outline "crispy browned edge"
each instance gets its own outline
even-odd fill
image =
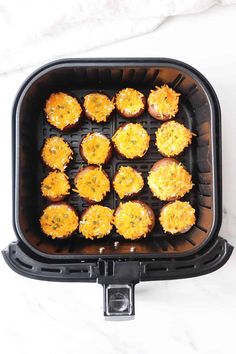
[[[77,229],[72,232],[72,233],[66,236],[61,237],[57,237],[52,240],[63,240],[70,238],[74,233],[77,230],[78,230],[80,218],[78,213],[76,209],[73,206],[66,202],[54,202],[56,203],[52,203],[46,206],[43,210],[41,215],[43,214],[44,210],[48,207],[52,205],[65,205],[71,210],[75,212],[75,213],[78,217],[78,225]],[[40,228],[44,235],[46,235],[46,236],[51,238],[52,239],[52,237],[44,232],[41,227],[41,225],[40,224]]]
[[[112,99],[110,96],[105,93],[104,93],[100,91],[93,91],[88,93],[84,96],[83,105],[83,111],[86,118],[93,122],[96,122],[98,124],[103,124],[107,122],[107,121],[112,115],[115,109],[115,106],[114,108],[110,114],[106,116],[106,120],[101,122],[97,122],[97,120],[93,119],[88,110],[87,111],[84,105],[85,97],[90,95],[91,94],[99,94],[105,96],[111,101]]]
[[[181,164],[184,168],[185,168],[182,164],[182,163],[175,159],[171,157],[168,157],[161,159],[156,162],[152,167],[150,171],[157,171],[160,166],[167,165],[171,163]],[[165,200],[168,201],[173,201],[177,200],[181,198],[182,197],[179,196],[175,197],[171,197]],[[149,185],[150,190],[152,191],[151,187]]]
[[[72,159],[69,160],[69,162],[64,170],[62,171],[58,169],[54,169],[48,165],[44,159],[43,159],[42,155],[42,151],[45,144],[47,140],[48,139],[52,137],[48,137],[46,138],[45,138],[43,143],[40,149],[40,156],[41,160],[46,167],[51,171],[56,171],[65,172],[70,164],[73,160],[75,154],[73,149],[68,141],[63,138],[62,137],[63,141],[64,141],[68,144],[72,152]],[[52,136],[55,137],[53,136],[58,137],[57,135]]]
[[[82,145],[84,139],[91,135],[93,135],[98,134],[102,136],[108,140],[109,140],[110,146],[110,148],[108,152],[107,156],[105,160],[102,164],[102,165],[107,164],[110,159],[111,159],[113,150],[113,146],[111,140],[103,134],[99,132],[92,132],[94,133],[89,133],[85,136],[84,136],[79,145],[79,151],[82,158],[86,163],[89,163],[86,157],[85,156]]]
[[[112,210],[112,209],[106,206],[104,206],[98,203],[99,204],[94,204],[89,206],[83,211],[81,215],[80,220],[84,220],[82,219],[84,218],[86,214],[93,205],[99,205],[105,208],[107,208],[111,210]],[[112,226],[112,228],[110,232],[108,232],[110,233],[102,236],[106,236],[110,234],[114,226],[115,225],[111,224]]]
[[[82,110],[80,115],[77,119],[77,121],[76,123],[67,125],[65,128],[61,129],[57,127],[48,121],[48,116],[45,111],[45,106],[44,108],[44,112],[47,123],[59,131],[64,132],[69,132],[78,128],[80,124],[83,115],[84,109],[83,111],[83,106],[77,97],[73,95],[70,94],[72,93],[61,92],[66,94],[76,99],[80,106]],[[50,96],[49,96],[46,101],[47,102]],[[50,95],[53,94],[52,92]]]
[[[143,206],[147,211],[151,221],[151,225],[149,226],[148,233],[150,233],[153,229],[155,225],[155,215],[153,210],[149,205],[142,201],[138,200],[133,200],[128,202],[137,203]],[[119,213],[121,206],[119,205],[116,210],[115,213],[116,216],[118,212]],[[145,235],[142,235],[137,238],[141,238]],[[124,202],[123,204],[125,204]]]
[[[144,185],[139,191],[132,193],[127,194],[122,198],[118,197],[123,200],[126,198],[132,198],[138,195],[144,187]],[[121,165],[117,171],[116,171],[112,180],[112,184],[114,191],[115,189],[116,194],[118,194],[114,186],[114,183],[115,179],[117,176],[119,172]],[[141,172],[137,171],[136,169],[131,166],[128,167],[130,167],[137,173],[141,176],[144,184],[144,180]],[[126,167],[125,165],[124,167]]]
[[[137,159],[141,159],[145,156],[149,149],[150,143],[149,143],[148,147],[143,156],[139,157],[141,156],[134,156],[133,158],[129,158],[125,156],[125,155],[121,153],[115,143],[112,140],[112,142],[114,149],[117,153],[117,154],[126,159],[131,160]],[[114,133],[113,136],[117,133],[118,130],[122,129],[127,125],[131,124],[135,124],[136,123],[131,123],[131,122],[129,123],[125,123],[119,126]],[[144,129],[146,130],[145,127]],[[139,122],[138,124],[140,124]]]
[[[96,165],[87,165],[89,166],[82,167],[77,173],[74,179],[74,183],[76,187],[76,182],[79,175],[80,174],[85,172],[89,170],[97,169],[99,167]],[[82,197],[80,195],[80,198],[87,202],[89,204],[99,204],[106,196],[108,192],[104,195],[104,196],[102,200],[98,202],[88,198]],[[110,180],[108,174],[103,170],[102,170],[104,174],[108,179],[110,183]]]
[[[175,154],[171,156],[169,156],[170,158],[173,157],[173,158],[178,156],[183,153],[183,152],[187,147],[191,145],[192,142],[189,144],[180,151],[179,154]],[[167,157],[168,157],[167,155],[160,150],[158,148],[156,144],[154,145],[156,146],[158,151],[162,156]],[[169,122],[170,121],[165,121],[167,122],[162,123],[160,127],[156,130],[158,131],[163,125],[167,125]],[[184,124],[177,122],[182,125],[191,132],[189,128],[185,127]]]
[[[183,234],[189,231],[194,225],[195,224],[191,225],[180,232],[174,233],[174,234],[170,232],[165,232],[168,234],[174,235],[178,235]],[[174,201],[170,201],[172,202],[169,202],[163,206],[162,207],[160,210],[159,216],[160,218],[161,214],[167,206],[174,203]],[[159,219],[159,221],[161,225],[162,226],[161,222],[160,221]]]
[[[116,98],[115,101],[115,105],[116,109],[121,116],[128,119],[136,118],[143,114],[144,110],[145,112],[146,104],[146,99],[144,95],[140,91],[136,90],[137,91],[141,93],[143,95],[141,99],[144,105],[144,107],[139,109],[140,110],[133,114],[132,113],[128,114],[124,112],[123,112],[118,108],[116,102]],[[119,92],[123,90],[123,89],[121,90],[116,94],[115,99],[116,97],[119,93]]]

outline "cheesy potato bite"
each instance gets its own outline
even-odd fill
[[[41,154],[42,159],[46,165],[52,169],[56,169],[59,170],[63,172],[67,167],[69,163],[73,158],[73,152],[69,145],[63,138],[55,136],[52,136],[54,137],[47,138],[42,149]]]
[[[53,239],[60,238],[60,239],[69,237],[72,233],[78,229],[79,222],[79,218],[74,208],[68,204],[63,202],[64,203],[58,203],[52,204],[45,208],[41,217],[40,222],[41,228],[45,235],[49,236]]]
[[[98,93],[89,93],[91,94],[87,94],[84,98],[84,104],[85,114],[87,118],[98,123],[107,121],[115,107],[115,106],[112,100],[110,100],[108,96],[104,94]]]
[[[148,150],[149,146],[150,138],[146,130],[142,126],[141,124],[135,123],[128,123],[119,127],[113,136],[112,141],[117,152],[122,156],[128,159],[140,158],[144,156]]]
[[[156,90],[151,90],[147,100],[148,106],[148,111],[151,116],[156,119],[163,121],[168,120],[175,116],[178,111],[179,98],[180,94],[176,92],[167,85],[164,85],[160,87],[156,86]]]
[[[127,239],[135,240],[144,237],[146,237],[148,233],[152,230],[155,224],[155,216],[153,210],[145,203],[138,200],[133,201],[129,201],[125,203],[121,203],[116,210],[115,215],[114,222],[117,232],[122,236]]]
[[[114,211],[107,207],[99,205],[92,205],[85,210],[82,214],[79,226],[79,230],[85,238],[90,239],[98,238],[102,238],[110,233],[113,227],[113,215]]]
[[[168,157],[175,156],[179,155],[187,146],[191,144],[192,140],[193,133],[183,125],[175,121],[170,121],[162,124],[159,128],[156,133],[156,145],[159,152],[163,155]]]
[[[184,233],[190,230],[190,228],[194,225],[196,221],[195,214],[195,209],[191,206],[189,202],[177,201],[166,204],[162,208],[160,214],[159,220],[165,232],[169,233],[174,234]]]
[[[68,131],[76,128],[79,122],[82,112],[82,108],[77,99],[65,93],[60,92],[51,94],[49,98],[46,102],[45,110],[47,121],[53,126],[62,131]]]
[[[41,184],[41,189],[42,195],[51,201],[58,201],[63,200],[68,194],[69,196],[70,187],[69,180],[68,176],[64,173],[59,171],[53,171],[48,174],[43,180]]]
[[[127,88],[119,91],[116,95],[116,99],[115,104],[116,104],[116,108],[121,115],[126,118],[134,118],[139,116],[144,112],[145,106],[146,101],[144,95],[140,92],[132,88]]]
[[[74,182],[76,187],[77,188],[73,190],[78,193],[80,197],[90,203],[97,203],[102,201],[110,190],[110,181],[105,171],[102,170],[101,167],[90,165],[79,170],[74,180]]]
[[[108,162],[112,155],[112,146],[110,140],[104,135],[98,132],[93,132],[95,133],[88,133],[82,140],[80,146],[80,152],[81,156],[86,163],[99,165],[104,164]]]
[[[172,158],[164,158],[155,163],[149,173],[148,178],[148,184],[154,196],[164,201],[169,201],[178,199],[184,196],[188,192],[192,189],[193,185],[191,176],[181,163],[176,160]]]
[[[117,172],[116,173],[113,179],[113,185],[114,189],[119,196],[120,199],[123,199],[125,197],[130,197],[135,195],[139,192],[140,192],[144,185],[143,177],[142,177],[141,173],[140,173],[133,168],[129,166],[121,166]]]

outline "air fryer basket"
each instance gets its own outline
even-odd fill
[[[15,251],[9,257],[9,250],[5,252],[5,257],[11,265],[17,251],[22,257],[51,265],[66,264],[67,270],[74,264],[83,264],[85,268],[85,280],[75,271],[73,279],[63,277],[61,269],[57,275],[58,280],[92,281],[93,277],[104,284],[105,304],[104,309],[106,315],[130,315],[134,314],[133,293],[134,284],[141,280],[149,280],[153,277],[149,273],[149,279],[142,279],[142,271],[157,269],[156,262],[162,260],[166,265],[162,270],[163,276],[157,275],[153,279],[168,278],[167,273],[170,261],[191,262],[197,254],[199,258],[211,249],[215,251],[224,240],[218,238],[218,233],[221,222],[221,156],[220,111],[218,100],[211,86],[201,74],[186,64],[174,60],[157,58],[155,59],[119,59],[83,60],[71,59],[50,63],[31,75],[22,86],[17,96],[13,111],[14,194],[14,225],[18,240],[18,251],[12,246]],[[40,160],[40,150],[45,138],[54,135],[61,136],[69,142],[75,153],[75,158],[68,170],[72,186],[74,176],[83,162],[79,153],[79,142],[89,131],[101,131],[110,138],[119,126],[126,121],[116,111],[109,123],[97,124],[83,119],[79,129],[70,133],[60,133],[46,122],[43,110],[46,98],[53,92],[63,91],[76,96],[80,101],[87,92],[101,91],[112,97],[120,88],[133,87],[147,95],[150,89],[165,83],[181,93],[179,112],[175,119],[183,123],[197,134],[192,145],[177,158],[183,163],[193,176],[194,188],[184,199],[190,201],[196,210],[197,221],[195,226],[185,234],[177,237],[165,236],[158,222],[152,234],[145,239],[137,241],[126,241],[113,231],[111,235],[99,240],[87,240],[78,234],[67,240],[52,240],[44,236],[40,229],[38,220],[42,210],[47,204],[40,194],[40,182],[47,173],[47,169]],[[111,178],[120,165],[132,165],[146,177],[153,163],[161,157],[155,146],[155,132],[161,124],[146,113],[134,120],[140,122],[151,136],[151,145],[147,155],[141,160],[128,161],[115,156],[105,169]],[[146,185],[138,197],[153,208],[157,217],[163,203],[153,196]],[[80,213],[87,205],[73,192],[68,200]],[[221,249],[221,257],[217,258],[218,265],[223,264],[229,256],[232,250],[225,242]],[[112,190],[103,204],[115,209],[120,201]],[[180,272],[186,268],[182,264],[172,277],[197,275],[193,266],[188,275]],[[130,305],[123,310],[116,310],[124,308],[123,298]],[[203,268],[198,274],[204,273]]]

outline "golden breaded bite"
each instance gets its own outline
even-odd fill
[[[92,205],[85,210],[82,214],[79,226],[79,230],[85,238],[91,239],[98,238],[102,238],[110,233],[113,227],[113,210],[107,207],[99,205]]]
[[[87,94],[84,98],[84,104],[85,114],[87,118],[98,123],[105,122],[107,121],[115,107],[115,106],[112,99],[111,101],[108,96],[104,94],[98,93],[89,93],[91,94]]]
[[[165,156],[170,157],[179,155],[187,146],[191,144],[192,140],[193,133],[183,125],[175,121],[170,121],[162,124],[159,128],[156,133],[156,145],[160,153]]]
[[[67,167],[69,163],[73,158],[73,152],[69,145],[63,138],[55,136],[52,137],[48,138],[47,138],[42,149],[41,154],[42,159],[46,165],[52,169],[57,169],[63,172]]]
[[[150,138],[147,132],[140,123],[128,123],[119,127],[116,131],[112,138],[112,141],[116,150],[121,156],[125,158],[130,159],[140,158],[144,156],[148,150],[149,146]]]
[[[76,128],[78,124],[81,117],[82,112],[82,108],[77,99],[65,93],[60,92],[51,94],[46,103],[45,110],[47,121],[53,126],[62,131],[68,131]]]
[[[162,200],[167,201],[175,200],[180,198],[184,196],[188,192],[192,189],[193,185],[192,181],[192,177],[182,164],[176,160],[172,158],[164,158],[155,163],[149,173],[148,178],[148,184],[154,196]]]
[[[168,120],[174,117],[178,111],[179,99],[180,94],[176,92],[167,85],[163,85],[159,88],[157,85],[155,90],[151,90],[147,100],[148,106],[148,111],[151,116],[156,119],[159,120],[163,121]]]
[[[82,140],[80,146],[80,152],[81,156],[86,163],[90,164],[94,164],[98,165],[105,164],[109,161],[112,155],[112,146],[110,140],[104,135],[98,132],[93,132],[95,133],[88,133]]]
[[[54,202],[62,200],[68,195],[70,194],[70,187],[69,180],[68,176],[64,173],[59,171],[55,171],[51,172],[45,177],[41,183],[41,189],[42,195],[51,201]]]
[[[115,215],[114,222],[117,232],[122,236],[127,239],[135,240],[144,237],[146,237],[148,233],[152,230],[155,224],[155,216],[153,210],[145,203],[138,200],[130,201],[125,203],[121,203],[116,210]]]
[[[105,171],[100,167],[90,165],[81,169],[80,169],[75,178],[74,181],[76,189],[73,190],[78,193],[80,197],[87,201],[89,203],[97,203],[102,201],[110,190],[110,181]]]
[[[121,90],[116,94],[116,98],[115,105],[116,103],[116,108],[121,115],[126,118],[133,118],[138,117],[144,112],[145,108],[146,100],[144,95],[140,92],[132,88],[126,88]]]
[[[169,233],[174,234],[184,233],[190,230],[190,228],[194,225],[196,221],[195,214],[195,209],[191,206],[189,202],[177,201],[166,204],[162,208],[160,214],[159,220],[165,232]]]
[[[79,218],[75,210],[72,206],[68,204],[63,202],[64,203],[58,203],[52,204],[45,208],[42,215],[40,219],[40,223],[42,231],[48,236],[54,239],[59,237],[60,239],[69,237],[73,232],[77,230],[79,223]]]
[[[141,173],[140,173],[133,168],[129,166],[121,166],[117,172],[116,173],[113,179],[113,185],[114,189],[119,196],[120,199],[123,199],[125,197],[132,197],[138,193],[140,192],[144,185],[143,177],[142,177]]]

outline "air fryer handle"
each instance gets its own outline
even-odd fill
[[[100,259],[98,263],[97,271],[98,283],[103,284],[104,294],[104,313],[105,319],[110,320],[126,320],[134,318],[135,310],[134,292],[135,286],[140,280],[140,262],[132,260],[119,260],[121,261],[114,260]]]
[[[103,284],[104,294],[104,316],[106,320],[127,320],[134,319],[135,310],[134,301],[134,284]]]

